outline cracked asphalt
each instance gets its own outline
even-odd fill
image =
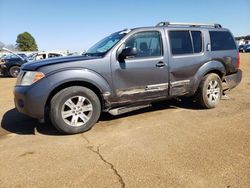
[[[116,117],[103,113],[100,120],[92,130],[82,134],[67,136],[61,135],[51,126],[39,123],[34,119],[18,113],[14,108],[12,91],[16,79],[6,78],[0,78],[0,120],[1,124],[0,133],[0,187],[137,187],[225,187],[229,188],[238,187],[249,187],[250,183],[250,54],[241,54],[241,67],[243,71],[243,79],[241,84],[229,93],[229,100],[222,100],[218,108],[210,110],[202,110],[189,100],[173,100],[154,104],[152,107]]]

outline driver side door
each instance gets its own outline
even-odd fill
[[[166,43],[163,30],[161,28],[147,31],[143,31],[132,34],[119,48],[116,53],[120,53],[123,49],[130,48],[136,48],[137,53],[133,56],[122,59],[116,58],[111,62],[113,86],[116,100],[122,103],[128,103],[138,101],[144,101],[162,98],[166,98],[168,94],[169,85],[168,84],[169,81],[168,76],[168,65],[167,58],[164,52],[165,45]]]

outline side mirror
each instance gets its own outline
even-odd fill
[[[126,59],[128,57],[132,57],[136,55],[137,55],[137,49],[134,47],[131,47],[123,49],[119,56],[121,59]]]

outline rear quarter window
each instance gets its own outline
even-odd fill
[[[236,49],[236,45],[233,36],[227,31],[209,31],[211,43],[211,51],[227,50],[231,50]]]

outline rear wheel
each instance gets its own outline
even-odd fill
[[[18,66],[12,66],[9,70],[9,75],[12,77],[16,78],[18,75],[20,71],[20,67]]]
[[[205,108],[209,108],[207,109],[214,108],[219,104],[222,94],[222,82],[220,78],[217,74],[213,73],[206,75],[202,80],[197,91],[197,102],[198,102]]]
[[[91,90],[87,88],[79,86],[73,86],[64,89],[59,92],[52,98],[50,108],[50,118],[52,123],[60,132],[68,134],[73,134],[87,131],[96,123],[99,118],[101,110],[101,105],[99,99],[95,93]]]

